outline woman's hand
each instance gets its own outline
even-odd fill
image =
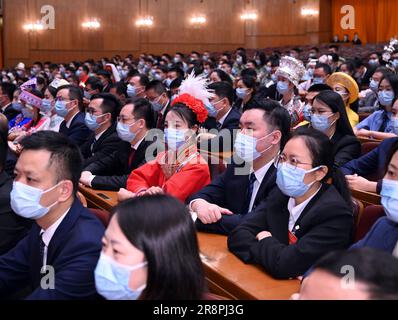
[[[117,196],[119,201],[123,201],[136,197],[136,194],[127,190],[123,188],[121,188],[118,193]]]

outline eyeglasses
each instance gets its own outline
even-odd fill
[[[135,118],[129,119],[125,119],[120,116],[118,117],[117,118],[117,122],[119,122],[123,124],[128,124],[126,123],[131,122],[131,125],[135,124],[138,120],[136,122]]]
[[[302,162],[298,160],[295,158],[291,158],[290,161],[287,159],[286,155],[282,154],[280,154],[276,156],[274,160],[274,165],[277,169],[281,164],[286,163],[288,163],[296,168],[297,168],[298,165],[308,165],[312,166],[312,163],[308,163]]]

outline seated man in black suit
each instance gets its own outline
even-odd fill
[[[113,190],[117,191],[121,188],[126,188],[127,180],[131,172],[147,162],[146,155],[147,148],[153,143],[147,136],[149,131],[154,127],[154,114],[150,102],[142,97],[134,100],[128,100],[126,105],[121,110],[117,127],[117,131],[120,138],[125,142],[119,145],[119,149],[109,156],[101,158],[87,166],[81,177],[80,182],[95,189],[108,190]]]
[[[8,121],[9,121],[15,118],[15,117],[21,112],[13,108],[12,104],[14,92],[16,90],[16,86],[14,84],[6,83],[1,83],[0,88],[0,101],[1,113],[3,113],[6,117]]]
[[[120,102],[112,94],[106,93],[102,93],[91,96],[91,100],[87,110],[85,121],[86,125],[92,132],[88,139],[80,148],[80,149],[85,160],[84,163],[84,167],[85,167],[94,162],[111,154],[118,149],[120,143],[122,142],[118,136],[115,124],[120,111]]]
[[[199,230],[217,233],[228,234],[237,226],[248,217],[252,215],[251,211],[263,200],[267,197],[270,192],[276,185],[276,170],[273,164],[275,158],[283,147],[289,136],[290,128],[290,114],[277,102],[270,99],[263,102],[258,102],[256,106],[245,111],[242,115],[240,122],[241,131],[237,136],[235,144],[236,153],[241,159],[233,157],[242,164],[231,163],[223,174],[218,177],[210,184],[189,199],[190,209],[197,214],[196,226]]]
[[[79,178],[82,166],[82,160],[78,147],[60,133],[46,131],[40,131],[22,140],[21,143],[23,150],[18,160],[15,170],[16,176],[11,194],[11,206],[14,212],[21,217],[36,220],[27,236],[6,254],[0,257],[0,298],[8,298],[14,293],[26,290],[26,299],[35,300],[93,299],[97,297],[94,279],[94,272],[102,247],[101,241],[104,233],[104,228],[102,224],[91,212],[84,208],[76,196]]]
[[[59,132],[67,137],[79,146],[86,142],[90,134],[90,131],[85,124],[85,115],[83,112],[83,96],[80,88],[72,85],[58,87],[57,91],[55,109],[57,115],[65,119],[60,126]]]
[[[207,140],[202,139],[208,134],[203,134],[200,138],[200,149],[203,150],[217,152],[228,152],[233,150],[234,136],[233,132],[239,128],[239,122],[241,115],[238,109],[232,107],[234,96],[234,88],[227,82],[218,82],[210,85],[208,89],[214,92],[214,96],[210,99],[209,118],[206,122],[209,123],[213,117],[216,124],[215,126],[218,131],[217,135],[211,139],[214,130],[210,130],[210,135]]]
[[[153,80],[146,87],[146,95],[147,99],[151,102],[153,110],[155,114],[156,124],[156,128],[163,131],[164,129],[165,119],[167,114],[171,107],[171,101],[165,85],[161,81]]]
[[[7,253],[11,249],[24,237],[25,237],[30,228],[32,223],[30,220],[17,216],[12,210],[10,206],[10,193],[12,189],[12,178],[4,171],[8,148],[7,142],[8,128],[8,121],[4,115],[0,114],[0,255]]]

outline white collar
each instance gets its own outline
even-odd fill
[[[42,234],[42,238],[45,245],[48,247],[51,240],[57,229],[62,222],[66,216],[70,209],[70,207],[61,217],[48,228],[45,230],[41,229],[40,234]]]
[[[165,112],[168,105],[169,105],[170,101],[170,99],[168,99],[168,101],[166,105],[164,106],[160,112],[163,116]]]
[[[146,137],[146,135],[134,145],[131,147],[136,151],[137,151],[139,147],[142,142]]]
[[[104,130],[103,131],[96,135],[95,136],[95,140],[98,141],[99,139],[103,134],[104,132],[105,134],[105,130],[106,131],[110,128],[108,128]]]
[[[68,121],[66,123],[66,127],[69,129],[73,120],[79,113],[78,111],[73,117],[72,115],[72,118]]]
[[[11,103],[13,102],[10,103],[0,109],[2,109],[2,111],[5,111],[7,107],[8,107],[13,104]]]
[[[259,169],[255,171],[254,170],[255,177],[256,175],[256,180],[261,184],[265,176],[272,165],[273,165],[274,161],[275,160],[272,160]]]
[[[293,231],[292,230],[296,222],[299,218],[301,214],[310,201],[315,197],[321,188],[322,184],[317,191],[310,197],[306,200],[300,204],[296,206],[295,199],[291,197],[288,202],[288,210],[290,214],[289,221],[289,230]]]
[[[219,122],[222,126],[224,122],[232,110],[232,107],[230,107],[230,109],[221,119],[216,122]]]

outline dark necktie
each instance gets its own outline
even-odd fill
[[[129,157],[128,164],[129,168],[130,168],[133,162],[136,151],[134,148],[131,148],[131,151]]]
[[[379,132],[384,132],[387,126],[388,122],[389,121],[387,112],[384,112],[383,115],[383,121],[381,126],[379,130]]]
[[[46,246],[43,240],[43,236],[44,232],[45,231],[41,232],[39,238],[40,243],[39,241],[40,251],[40,256],[41,260],[40,262],[43,266],[44,262],[44,260],[45,248]]]
[[[157,129],[162,129],[163,125],[163,115],[160,111],[158,114]]]
[[[97,142],[97,141],[94,137],[93,143],[91,145],[91,152],[93,152],[94,147]]]
[[[245,214],[249,212],[251,199],[253,194],[254,184],[256,180],[256,177],[254,172],[250,174],[249,178],[249,182],[247,191],[246,204],[246,208],[243,214]]]

